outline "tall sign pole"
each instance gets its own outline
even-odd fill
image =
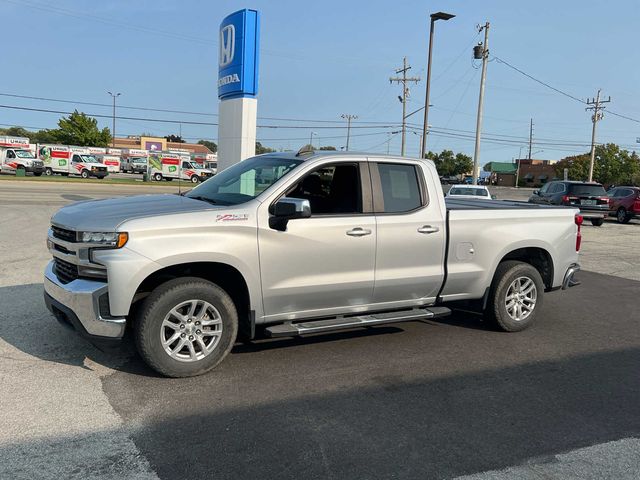
[[[486,76],[486,69],[489,52],[488,45],[488,36],[490,24],[486,21],[485,25],[478,28],[481,32],[484,28],[484,43],[481,49],[474,49],[474,57],[478,59],[478,52],[482,59],[481,80],[478,107],[474,155],[473,176],[472,183],[476,186],[479,175],[479,165],[480,145],[482,125],[482,118],[484,95]]]
[[[218,172],[254,155],[256,139],[259,48],[259,32],[260,16],[258,10],[244,9],[227,16],[221,23],[219,33],[219,55],[218,94],[219,100],[218,151]]]

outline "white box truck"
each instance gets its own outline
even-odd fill
[[[109,173],[119,173],[121,168],[121,149],[110,148],[88,147],[91,154],[93,154],[98,161],[106,166]]]
[[[191,181],[193,183],[198,183],[206,180],[214,175],[212,171],[203,167],[195,162],[191,161],[189,154],[174,152],[154,152],[149,154],[149,159],[151,178],[156,181],[179,179]]]
[[[123,149],[121,159],[121,171],[127,173],[147,173],[149,151],[142,149]]]
[[[32,173],[36,176],[42,175],[44,168],[43,162],[36,158],[29,149],[30,146],[29,139],[25,137],[0,136],[0,171],[4,173],[12,173],[16,174],[18,170]]]
[[[107,167],[98,161],[94,156],[90,154],[88,147],[81,147],[58,145],[40,145],[38,151],[38,155],[44,164],[44,173],[47,175],[60,174],[64,176],[73,175],[79,175],[84,178],[95,177],[101,179],[108,175]]]

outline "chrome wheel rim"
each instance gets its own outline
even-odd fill
[[[506,310],[510,318],[517,322],[525,320],[531,315],[535,308],[537,297],[537,289],[534,281],[528,277],[518,277],[512,282],[507,290],[505,301]]]
[[[202,360],[213,352],[220,342],[223,329],[222,319],[218,310],[211,304],[203,300],[191,299],[180,303],[169,311],[162,322],[160,332],[160,341],[165,351],[171,358],[183,362],[194,362]]]
[[[624,221],[626,217],[626,211],[625,213],[624,209],[619,209],[618,212],[618,218],[619,222],[623,222]]]

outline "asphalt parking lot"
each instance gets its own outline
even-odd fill
[[[180,380],[160,378],[147,369],[128,345],[114,352],[101,352],[54,322],[42,300],[42,270],[50,257],[44,245],[49,218],[55,210],[72,201],[109,196],[177,190],[177,186],[162,187],[14,182],[0,184],[0,249],[4,253],[0,269],[0,357],[0,478],[131,478],[148,479],[215,478],[433,478],[508,479],[586,478],[636,479],[640,470],[640,332],[637,311],[640,283],[640,221],[621,226],[610,220],[602,227],[583,227],[581,287],[547,295],[542,317],[532,329],[514,335],[488,329],[475,314],[460,312],[439,322],[424,321],[300,339],[261,340],[237,346],[219,369],[205,376]],[[527,199],[527,190],[496,189],[497,198]]]

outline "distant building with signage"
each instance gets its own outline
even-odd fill
[[[553,164],[557,162],[550,160],[528,159],[516,159],[515,162],[490,162],[484,166],[486,170],[491,172],[491,183],[494,185],[512,187],[516,185],[516,176],[520,186],[533,187],[538,187],[555,178],[556,174]]]
[[[157,150],[162,151],[170,150],[181,151],[200,156],[205,156],[214,154],[204,145],[189,143],[169,142],[163,137],[130,136],[125,138],[115,137],[115,148],[141,149],[151,151]]]

